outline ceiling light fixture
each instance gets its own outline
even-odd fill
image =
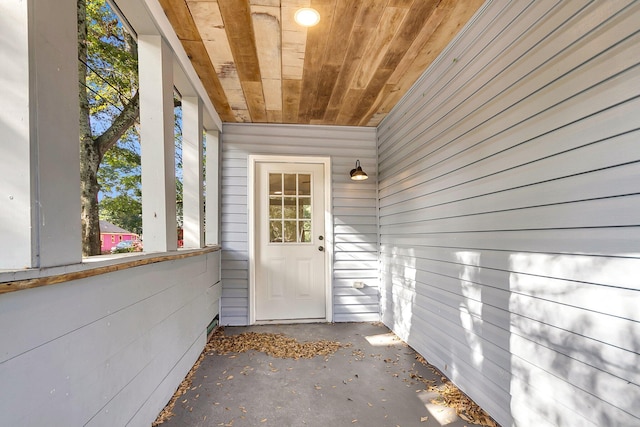
[[[320,20],[320,14],[315,9],[311,8],[302,8],[297,10],[294,16],[294,20],[300,25],[306,27],[310,27],[316,25]]]
[[[355,168],[350,171],[350,176],[352,180],[364,180],[368,179],[368,175],[363,171],[359,160],[357,160],[356,163]]]

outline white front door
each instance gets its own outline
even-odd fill
[[[324,320],[326,315],[325,257],[324,190],[324,165],[311,163],[277,163],[257,162],[255,171],[256,183],[255,188],[256,224],[255,239],[255,321],[315,319]]]

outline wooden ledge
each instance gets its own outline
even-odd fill
[[[80,264],[62,267],[66,270],[75,270],[58,273],[46,274],[49,270],[56,271],[61,267],[55,267],[44,269],[35,269],[18,272],[14,272],[15,275],[37,275],[37,277],[5,281],[0,281],[0,294],[2,294],[77,280],[128,269],[151,264],[199,256],[220,250],[220,246],[210,246],[202,249],[184,250],[176,252],[153,254],[138,254],[106,259],[92,258]],[[0,278],[6,275],[2,273]]]

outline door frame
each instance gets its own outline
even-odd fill
[[[333,221],[331,177],[331,157],[268,155],[256,155],[250,154],[248,158],[247,205],[249,264],[249,325],[256,324],[256,301],[255,292],[256,268],[255,264],[256,246],[256,214],[257,210],[256,201],[256,163],[299,163],[322,164],[324,177],[324,193],[325,215],[324,222],[325,252],[325,302],[326,322],[333,322],[333,297],[332,288],[333,266],[333,245],[334,241],[333,230]]]

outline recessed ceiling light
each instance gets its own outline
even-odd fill
[[[311,8],[302,8],[295,12],[294,19],[300,26],[310,27],[316,25],[320,20],[320,14],[315,9]]]

